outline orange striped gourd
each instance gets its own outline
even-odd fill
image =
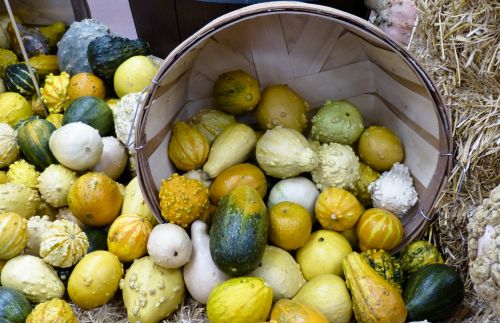
[[[10,259],[20,254],[27,244],[28,240],[27,220],[16,213],[12,212],[8,212],[0,214],[0,259]]]
[[[168,147],[168,155],[170,159],[179,170],[187,171],[201,168],[206,161],[207,160],[210,148],[208,141],[204,135],[196,128],[191,126],[184,122],[180,121],[174,124],[172,132],[173,134]]]
[[[40,246],[40,255],[46,263],[55,266],[65,268],[75,265],[86,253],[89,246],[89,242],[86,234],[82,231],[78,225],[67,220],[56,220],[46,228],[48,229],[42,235]]]
[[[401,221],[392,213],[383,209],[377,208],[372,208],[365,211],[361,216],[356,226],[356,231],[359,241],[360,250],[363,251],[370,249],[378,249],[391,250],[400,244],[403,238],[404,231]]]
[[[152,225],[146,218],[134,213],[123,214],[116,218],[109,230],[107,240],[108,250],[117,256],[121,262],[129,262],[145,255],[147,251],[147,242],[152,229]]]

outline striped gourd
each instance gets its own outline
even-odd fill
[[[402,241],[404,232],[402,223],[395,215],[388,211],[378,208],[372,208],[365,211],[361,216],[356,226],[356,231],[359,241],[359,246],[362,252],[369,249],[383,249],[387,251],[397,247]]]
[[[76,264],[86,253],[89,246],[89,242],[86,234],[82,231],[78,225],[66,220],[57,220],[52,223],[42,235],[40,249],[40,255],[46,263],[55,266],[66,268]]]
[[[44,119],[32,118],[18,125],[17,132],[17,136],[19,147],[26,159],[28,161],[40,170],[43,170],[52,164],[56,164],[58,163],[51,151],[49,145],[49,140],[52,134],[57,128],[50,122]]]
[[[12,92],[16,92],[20,94],[25,97],[30,97],[35,91],[35,87],[30,75],[28,66],[24,63],[20,63],[7,66],[4,72],[4,82],[7,89]],[[37,74],[34,69],[35,78],[38,80]]]
[[[0,259],[10,259],[20,254],[27,244],[29,237],[27,227],[27,220],[16,213],[12,212],[9,212],[0,214]]]
[[[128,262],[141,257],[145,255],[147,251],[147,242],[153,226],[143,217],[137,214],[132,213],[130,214],[123,214],[115,219],[109,230],[107,240],[108,250],[117,256],[121,262]]]
[[[56,74],[59,72],[59,68],[58,64],[57,55],[40,55],[29,58],[29,62],[31,66],[35,69],[39,77],[42,78],[50,74],[51,73]]]

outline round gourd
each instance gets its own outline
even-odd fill
[[[97,164],[92,167],[92,171],[97,172],[104,172],[113,179],[118,179],[125,169],[128,159],[128,155],[126,150],[124,146],[114,137],[102,137],[103,146],[103,150],[100,158]]]
[[[30,97],[35,91],[35,87],[29,71],[29,67],[24,63],[18,63],[7,66],[4,71],[4,75],[3,79],[6,87],[8,91],[12,92],[16,92],[25,97]],[[38,81],[38,76],[35,70],[33,68],[33,73],[35,77],[36,81]]]
[[[178,308],[182,303],[185,293],[185,289],[182,277],[182,273],[180,269],[169,269],[161,267],[155,264],[150,257],[144,257],[134,261],[128,270],[123,281],[120,285],[122,291],[125,308],[127,309],[127,315],[130,322],[158,322],[165,318]]]
[[[358,151],[360,159],[376,171],[380,172],[389,170],[394,163],[401,162],[403,161],[404,154],[403,147],[400,140],[393,132],[386,128],[381,126],[371,126],[364,130],[359,139],[358,144]]]
[[[439,251],[434,245],[429,242],[425,241],[415,241],[406,246],[405,248],[401,253],[401,263],[403,271],[408,275],[410,275],[418,270],[419,268],[429,264],[438,263],[444,263],[443,257]]]
[[[159,194],[160,206],[163,218],[171,222],[186,227],[195,220],[206,212],[210,204],[208,190],[206,186],[199,181],[174,174],[167,179],[162,181]]]
[[[295,262],[295,261],[291,255],[283,249],[271,246],[266,246],[264,255],[257,269],[256,269],[248,275],[260,277],[265,281],[267,285],[273,289],[273,302],[283,298],[291,299],[306,282],[301,272],[299,264]]]
[[[354,105],[347,101],[342,100],[336,101],[327,100],[323,106],[318,110],[312,119],[311,138],[320,142],[321,143],[327,143],[334,142],[346,145],[349,145],[355,142],[359,137],[364,129],[362,116]]]
[[[324,274],[316,277],[311,280],[303,286],[292,300],[309,306],[321,312],[330,322],[349,323],[353,315],[351,297],[343,279],[338,276],[330,274]]]
[[[29,239],[26,247],[24,251],[26,254],[30,254],[39,257],[40,245],[43,233],[47,230],[48,226],[52,223],[47,215],[42,216],[34,216],[29,219],[27,223],[27,227],[29,235]]]
[[[298,204],[291,202],[284,201],[274,205],[269,211],[269,237],[271,242],[281,248],[288,250],[293,250],[302,247],[307,241],[311,232],[312,224],[310,215],[305,208]]]
[[[274,85],[268,87],[263,91],[261,100],[260,100],[256,110],[257,121],[262,129],[271,129],[279,125],[288,128],[293,129],[300,132],[304,131],[307,125],[307,112],[309,108],[309,105],[301,96],[284,84]]]
[[[27,162],[23,159],[20,159],[9,165],[9,169],[6,174],[8,182],[21,184],[25,186],[33,189],[37,189],[38,178],[40,174],[35,168],[35,166]]]
[[[237,115],[250,111],[255,108],[261,98],[260,93],[260,86],[256,78],[245,72],[240,70],[236,70],[220,74],[214,85],[214,96],[217,107],[226,112]]]
[[[41,259],[37,257],[29,255],[20,255],[9,260],[2,270],[0,279],[2,286],[9,287],[21,291],[32,303],[39,303],[47,301],[54,298],[61,298],[64,294],[65,288],[58,276],[55,270]]]
[[[20,292],[14,289],[6,287],[0,287],[0,322],[11,323],[24,323],[28,315],[32,310],[31,304],[25,296]]]
[[[29,218],[36,213],[40,205],[40,197],[37,190],[29,188],[21,184],[11,183],[7,183],[3,184],[0,184],[0,213],[5,212],[14,212],[25,218]]]
[[[124,263],[141,257],[145,255],[147,251],[147,242],[153,226],[145,218],[135,214],[123,214],[114,220],[108,232],[107,242],[108,250],[118,256],[119,260]]]
[[[104,173],[89,172],[79,177],[71,187],[68,193],[68,204],[69,208],[74,215],[86,225],[95,226],[102,226],[110,224],[119,214],[123,199],[117,183]]]
[[[304,177],[293,177],[281,180],[274,185],[270,191],[267,202],[267,206],[269,209],[276,204],[283,201],[287,201],[296,203],[306,208],[311,216],[313,224],[316,220],[314,213],[315,202],[320,193],[313,182],[311,180]]]
[[[3,168],[9,165],[16,160],[19,154],[19,147],[17,141],[16,133],[9,124],[1,122],[0,125],[0,168]]]
[[[320,312],[312,307],[289,299],[282,299],[275,303],[272,309],[270,319],[279,322],[302,323],[329,323],[328,319]]]
[[[305,245],[296,252],[296,261],[300,264],[303,275],[308,281],[322,274],[332,274],[342,276],[342,262],[345,257],[352,252],[352,248],[346,238],[339,233],[326,230],[319,230],[313,233],[312,233]]]
[[[77,318],[70,305],[63,300],[55,298],[49,301],[42,303],[38,304],[28,316],[25,323],[47,323],[52,322],[77,323]]]
[[[124,214],[131,213],[137,214],[147,219],[152,225],[156,225],[157,221],[153,214],[146,203],[143,196],[139,186],[139,182],[137,177],[134,177],[127,185],[125,191],[121,212]]]
[[[47,230],[42,234],[40,246],[40,255],[44,261],[53,266],[65,268],[75,265],[86,253],[89,246],[88,238],[84,232],[75,224],[66,220],[57,220],[47,226]]]
[[[100,136],[106,136],[113,130],[113,119],[112,112],[108,105],[104,100],[94,96],[83,96],[76,99],[71,103],[66,111],[65,111],[63,119],[63,125],[70,124],[68,123],[82,122],[98,130]]]
[[[52,164],[43,171],[38,178],[38,189],[43,199],[53,207],[62,207],[67,205],[67,195],[72,185],[76,180],[78,178],[75,172],[59,164]]]
[[[235,323],[258,322],[265,321],[269,314],[272,304],[273,292],[271,288],[266,285],[263,279],[256,277],[239,277],[225,281],[214,288],[210,294],[207,305],[207,312],[208,320],[213,323],[217,323],[230,322]]]
[[[148,252],[155,264],[165,268],[180,268],[190,260],[192,251],[192,243],[186,231],[180,226],[170,223],[156,225],[151,232],[147,244],[147,248]]]
[[[24,121],[17,126],[17,135],[20,148],[26,160],[42,171],[43,170],[52,164],[57,164],[57,161],[50,149],[49,144],[51,136],[56,129],[55,126],[48,121],[43,119],[31,118],[28,120]]]
[[[55,157],[60,163],[69,168],[75,170],[84,170],[92,167],[97,164],[101,156],[103,147],[102,140],[97,130],[81,122],[67,124],[56,130],[52,134],[49,141],[49,147]]]
[[[33,114],[31,107],[27,100],[24,97],[17,93],[11,92],[7,92],[3,93],[0,93],[0,122],[6,123],[13,127],[21,120],[25,119],[29,117]]]
[[[114,76],[114,88],[116,93],[120,98],[127,94],[135,92],[140,92],[151,83],[151,81],[154,77],[158,69],[156,66],[148,57],[139,55],[140,56],[133,56],[122,63],[117,69]]]
[[[105,86],[103,81],[98,77],[91,73],[83,72],[73,75],[70,79],[68,89],[68,93],[70,101],[73,101],[78,98],[84,96],[93,96],[101,99],[105,99]]]
[[[98,250],[90,253],[83,257],[75,267],[70,276],[68,283],[68,294],[71,300],[80,307],[85,309],[89,309],[97,307],[106,303],[112,298],[118,288],[120,280],[124,272],[123,267],[117,256],[107,251]]]
[[[213,205],[218,205],[220,198],[230,193],[235,188],[240,185],[247,185],[255,188],[262,198],[266,195],[267,189],[267,182],[264,173],[257,167],[251,164],[245,163],[243,164],[237,164],[227,168],[218,175],[210,186],[210,199]]]
[[[393,214],[385,210],[377,208],[372,208],[365,211],[360,217],[356,226],[356,233],[359,240],[359,246],[361,251],[372,249],[383,249],[388,251],[398,246],[402,242],[404,231],[401,221]]]
[[[0,259],[10,259],[20,254],[27,245],[29,236],[27,226],[27,220],[14,212],[0,213]]]
[[[193,127],[182,121],[179,121],[174,124],[170,141],[168,147],[168,155],[170,159],[179,170],[187,171],[197,169],[203,166],[208,157],[210,147],[207,139],[197,128]]]
[[[343,231],[353,227],[365,209],[363,207],[353,194],[341,188],[334,187],[330,187],[321,192],[315,204],[315,209],[316,217],[323,228],[336,231]]]

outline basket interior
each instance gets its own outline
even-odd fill
[[[328,99],[347,99],[358,107],[365,121],[365,126],[374,124],[387,126],[402,139],[405,151],[404,163],[410,168],[419,197],[419,202],[403,219],[406,240],[411,239],[425,224],[425,216],[430,212],[445,175],[449,149],[447,123],[439,101],[424,74],[405,52],[378,34],[365,22],[330,8],[310,11],[292,10],[263,11],[258,14],[242,14],[220,20],[181,44],[166,60],[157,77],[158,85],[145,103],[146,107],[140,114],[136,139],[143,148],[138,151],[139,177],[146,198],[156,216],[161,220],[157,194],[161,181],[176,171],[166,154],[172,123],[178,119],[186,120],[201,109],[214,107],[212,92],[214,82],[221,73],[237,69],[241,69],[255,76],[259,81],[262,89],[269,85],[281,83],[287,84],[309,102],[312,109],[317,109]],[[253,115],[242,116],[244,122],[253,122]]]

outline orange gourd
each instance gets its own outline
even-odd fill
[[[132,213],[130,214],[123,214],[115,219],[108,232],[107,242],[108,250],[117,256],[122,263],[129,262],[145,255],[147,251],[147,242],[152,229],[151,223],[145,218],[137,214]]]
[[[90,73],[83,72],[74,75],[70,78],[68,89],[68,93],[70,101],[72,101],[79,97],[84,96],[95,96],[104,99],[105,97],[105,86],[103,81],[98,77]]]
[[[323,228],[336,231],[344,231],[354,226],[365,209],[353,194],[341,188],[333,187],[329,187],[320,193],[315,205],[315,211],[316,217]]]
[[[277,301],[273,307],[271,313],[271,321],[275,320],[274,321],[278,323],[328,323],[328,320],[322,313],[311,307],[292,300],[286,299],[282,299]]]
[[[360,250],[363,251],[370,249],[383,249],[387,251],[396,247],[402,242],[404,231],[401,221],[392,213],[383,209],[377,208],[372,208],[365,211],[361,216],[356,226],[356,231],[359,241]]]
[[[201,168],[206,161],[207,160],[210,148],[208,141],[204,135],[196,128],[191,126],[184,122],[180,121],[174,124],[172,132],[173,133],[168,146],[168,155],[170,159],[179,170],[188,171]]]

